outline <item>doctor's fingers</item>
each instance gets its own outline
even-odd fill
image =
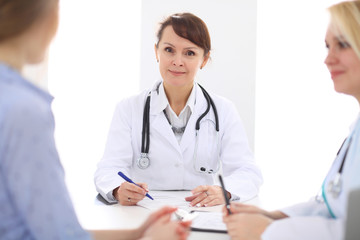
[[[238,203],[231,203],[231,211],[235,213],[257,213],[261,214],[266,215],[266,211],[262,209],[255,206],[246,204]]]
[[[135,205],[145,197],[144,195],[129,193],[121,195],[119,199],[117,200],[119,201],[121,205],[128,206],[130,206]]]
[[[136,185],[132,183],[124,182],[123,182],[120,187],[120,191],[122,188],[122,190],[134,192],[145,195],[148,190],[147,189],[147,185],[143,183],[140,183]]]
[[[203,206],[199,203],[201,202],[206,198],[208,197],[207,193],[204,192],[199,194],[198,193],[197,197],[190,202],[190,206],[202,207]]]
[[[128,191],[130,190],[126,190],[124,191],[124,195],[128,200],[129,198],[133,201],[138,201],[142,200],[145,196],[146,192],[144,193],[141,192],[141,193],[130,191],[132,190]]]
[[[125,205],[134,205],[145,197],[146,191],[143,189],[133,184],[125,183],[123,183],[120,187],[117,192],[117,196],[116,197],[120,204]]]
[[[200,205],[201,206],[206,207],[219,205],[224,203],[224,201],[221,194],[220,196],[217,195],[208,195],[206,198],[199,203]]]
[[[217,199],[213,199],[213,200],[201,202],[200,204],[204,207],[209,207],[219,205],[221,204],[221,200]]]
[[[196,195],[201,193],[204,192],[208,191],[211,186],[205,185],[201,185],[195,188],[191,191],[193,195]]]

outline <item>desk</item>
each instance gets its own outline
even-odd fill
[[[76,210],[80,222],[85,229],[124,229],[135,228],[141,225],[149,215],[151,211],[145,208],[138,206],[123,206],[119,204],[107,205],[102,202],[96,197],[92,203],[82,203],[76,204]],[[231,238],[227,234],[199,232],[192,231],[188,239],[191,240],[200,240],[206,239],[213,240],[227,240]],[[173,194],[183,197],[191,195],[190,191],[168,191]],[[258,199],[256,198],[247,202],[251,204],[258,205]],[[216,206],[215,211],[221,211],[222,206]]]

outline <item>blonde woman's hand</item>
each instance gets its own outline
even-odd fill
[[[235,213],[228,215],[224,215],[223,220],[227,227],[228,233],[232,240],[261,240],[261,235],[266,229],[273,221],[273,220],[261,214],[255,213]]]

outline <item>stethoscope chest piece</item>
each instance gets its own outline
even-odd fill
[[[145,169],[149,167],[150,165],[150,160],[148,156],[147,157],[147,153],[141,153],[141,155],[137,162],[138,167],[141,169]]]

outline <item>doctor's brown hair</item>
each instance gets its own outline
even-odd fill
[[[0,42],[5,40],[16,36],[22,33],[27,29],[51,7],[56,3],[58,3],[58,0],[0,0]]]
[[[211,48],[211,41],[207,26],[206,25],[203,20],[196,16],[190,13],[178,13],[170,16],[161,23],[160,24],[160,28],[157,34],[158,41],[156,45],[157,49],[162,36],[164,29],[168,26],[173,26],[174,31],[177,35],[190,41],[204,50],[204,57],[210,52]]]

